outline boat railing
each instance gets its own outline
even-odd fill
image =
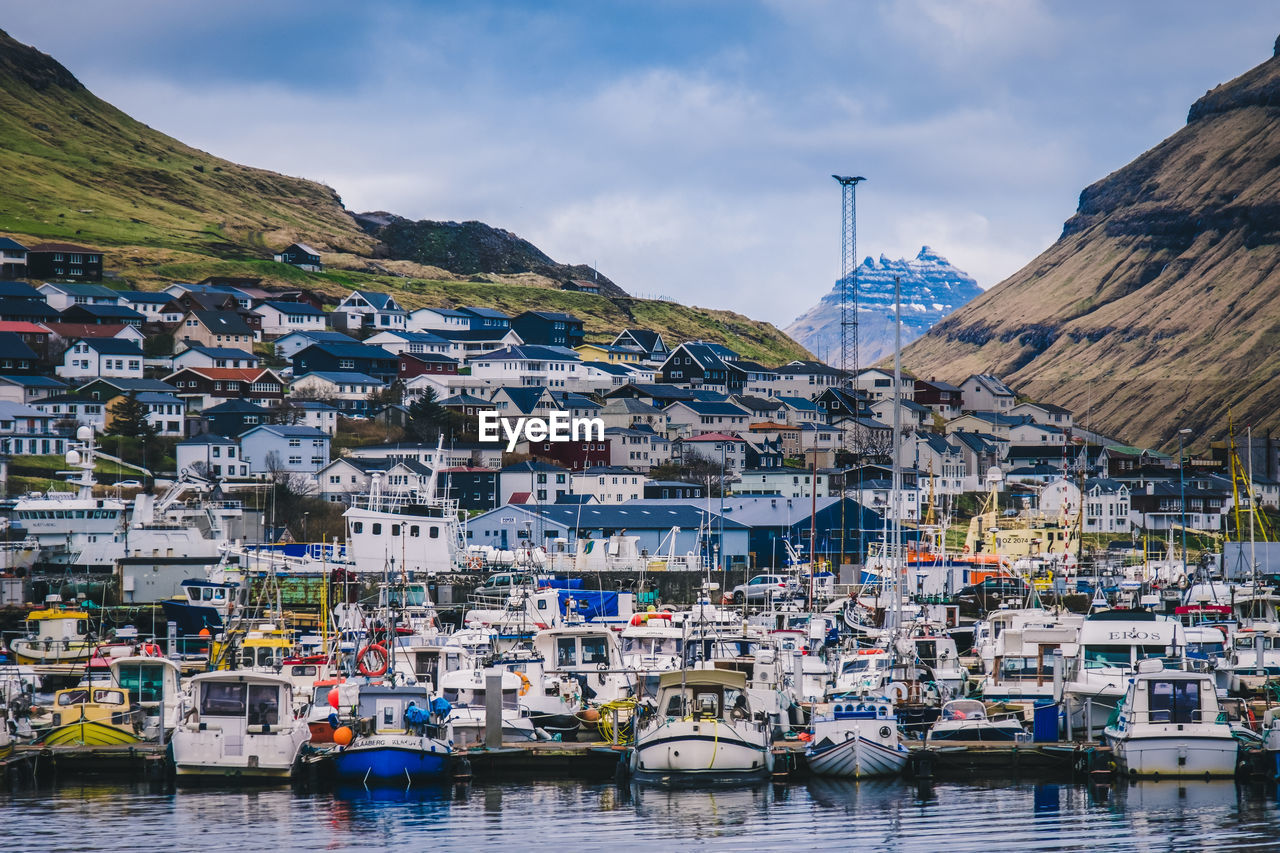
[[[1162,709],[1142,711],[1132,711],[1122,712],[1128,724],[1144,723],[1153,724],[1181,724],[1212,723],[1221,721],[1219,712],[1214,712],[1213,719],[1209,719],[1203,709],[1196,708],[1185,711],[1180,711],[1177,715],[1171,709]]]
[[[417,491],[397,491],[355,495],[351,499],[351,508],[377,512],[398,513],[407,507],[436,511],[442,520],[456,520],[458,511],[458,501],[440,498]],[[437,517],[434,513],[425,517]]]

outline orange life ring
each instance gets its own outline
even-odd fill
[[[520,679],[521,685],[518,691],[518,695],[522,697],[526,695],[529,691],[531,686],[530,680],[528,678],[523,672],[516,670],[515,673]]]
[[[366,646],[357,656],[357,668],[360,674],[370,677],[379,677],[385,674],[389,668],[390,657],[385,647],[380,642]],[[369,660],[372,656],[378,662],[374,665],[370,665]]]

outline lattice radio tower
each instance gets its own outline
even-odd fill
[[[856,186],[865,177],[849,177],[831,175],[842,187],[842,237],[841,242],[842,258],[841,289],[840,360],[839,367],[846,372],[840,386],[850,388],[859,369],[858,340],[858,302],[856,228]]]

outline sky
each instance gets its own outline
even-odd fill
[[[1273,2],[1125,2],[1006,0],[596,0],[592,2],[399,2],[324,0],[185,4],[162,0],[63,0],[10,5],[0,27],[60,60],[94,92],[150,126],[226,159],[329,183],[352,211],[385,210],[415,219],[480,220],[524,236],[560,262],[592,264],[630,293],[737,311],[784,326],[819,299],[840,275],[840,192],[832,173],[866,176],[858,191],[858,255],[912,256],[926,243],[989,288],[1027,263],[1056,239],[1084,189],[1180,128],[1194,99],[1269,57],[1280,26]]]

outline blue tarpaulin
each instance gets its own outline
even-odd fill
[[[613,617],[618,615],[618,593],[575,589],[558,589],[558,595],[562,613],[566,612],[569,600],[574,601],[574,611],[583,618],[588,620],[604,617]]]
[[[552,578],[548,579],[539,579],[540,586],[561,590],[577,590],[582,588],[583,582],[583,578]]]

